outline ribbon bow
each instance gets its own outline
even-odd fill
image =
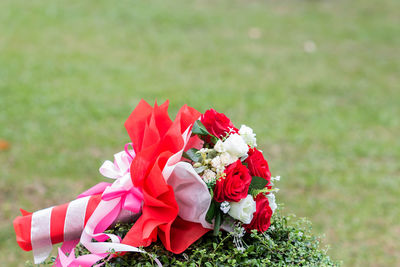
[[[93,254],[81,256],[76,259],[73,255],[73,248],[79,242],[75,240],[73,246],[70,242],[65,242],[59,252],[60,256],[56,263],[56,266],[68,267],[75,266],[91,266],[96,262],[108,256],[110,251],[117,252],[136,252],[147,253],[136,247],[121,243],[120,237],[112,234],[105,234],[104,231],[124,212],[129,212],[135,214],[139,213],[141,209],[143,199],[143,195],[140,189],[135,187],[132,183],[129,170],[131,164],[135,156],[134,150],[127,150],[130,144],[126,144],[125,150],[114,155],[114,163],[106,160],[100,168],[100,173],[104,176],[115,180],[112,184],[104,182],[98,184],[78,196],[78,198],[102,193],[100,202],[87,222],[80,239],[80,243],[88,249]],[[157,265],[161,266],[161,263],[156,259]],[[108,238],[112,242],[105,242]],[[69,251],[69,256],[64,255]],[[92,241],[93,239],[99,242]]]

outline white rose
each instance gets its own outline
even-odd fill
[[[228,153],[229,153],[233,156],[238,157],[238,158],[243,156],[246,155],[249,149],[248,146],[244,140],[240,135],[236,134],[232,134],[223,142],[224,147]]]
[[[257,146],[256,141],[256,135],[253,131],[253,129],[245,125],[242,125],[239,131],[240,136],[241,136],[250,147],[255,147]]]
[[[224,166],[230,165],[231,164],[237,161],[238,159],[238,157],[233,156],[229,153],[227,152],[222,153],[220,156],[219,155],[221,161]]]
[[[275,209],[276,211],[277,206],[275,196],[273,193],[269,193],[269,194],[265,196],[268,198],[269,205],[273,213],[274,213]]]
[[[220,140],[218,140],[214,147],[214,148],[216,151],[221,153],[226,151],[224,147],[223,142]]]
[[[229,215],[235,219],[239,220],[245,224],[249,224],[252,220],[253,218],[253,214],[256,210],[256,203],[251,195],[248,195],[247,197],[243,199],[238,202],[230,202],[230,209],[228,213]]]

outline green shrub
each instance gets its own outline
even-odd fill
[[[179,255],[172,254],[164,249],[161,243],[157,242],[146,248],[146,251],[156,256],[164,266],[204,266],[208,267],[217,266],[339,266],[339,263],[331,260],[327,253],[327,249],[320,248],[320,240],[311,233],[311,224],[305,220],[293,220],[295,216],[284,216],[278,212],[274,214],[271,226],[264,234],[258,234],[255,232],[247,235],[242,239],[245,244],[245,250],[242,252],[235,248],[233,241],[233,235],[222,231],[218,236],[213,236],[212,232],[207,234],[190,247],[183,253]],[[156,266],[155,262],[149,255],[138,253],[128,253],[121,257],[115,258],[105,264],[105,266],[112,267],[143,266]],[[132,224],[117,224],[115,228],[107,231],[123,237],[127,232]],[[89,253],[80,245],[76,251],[76,256]]]

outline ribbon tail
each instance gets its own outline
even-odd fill
[[[84,230],[81,237],[80,241],[91,253],[95,254],[99,254],[110,253],[111,251],[118,252],[139,252],[144,253],[146,252],[136,247],[133,247],[125,244],[121,244],[119,237],[115,235],[102,233],[105,230],[111,225],[121,211],[122,207],[122,201],[121,197],[113,199],[106,201],[102,200],[88,221]],[[92,242],[92,239],[101,240],[108,239],[106,238],[110,238],[112,242]]]
[[[79,238],[75,240],[65,241],[62,245],[58,250],[59,253],[53,266],[57,267],[61,267],[65,266],[66,261],[63,255],[66,255],[67,253],[71,255],[72,252],[79,242]],[[60,259],[63,258],[63,260]],[[63,264],[65,265],[62,265]]]
[[[98,194],[102,194],[106,188],[112,185],[111,183],[105,182],[101,182],[80,194],[77,198],[81,198],[89,196],[97,195]]]

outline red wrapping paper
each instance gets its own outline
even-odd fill
[[[136,247],[149,245],[159,237],[166,249],[174,253],[181,253],[210,229],[202,228],[201,224],[184,221],[178,217],[179,208],[176,201],[172,187],[167,184],[162,172],[169,158],[183,148],[184,144],[182,134],[200,117],[201,113],[194,109],[185,105],[180,109],[175,120],[171,120],[168,115],[168,101],[160,106],[155,104],[154,108],[142,100],[129,117],[125,125],[134,147],[136,156],[131,165],[131,175],[134,186],[143,188],[144,202],[141,216],[128,233],[122,242]]]

